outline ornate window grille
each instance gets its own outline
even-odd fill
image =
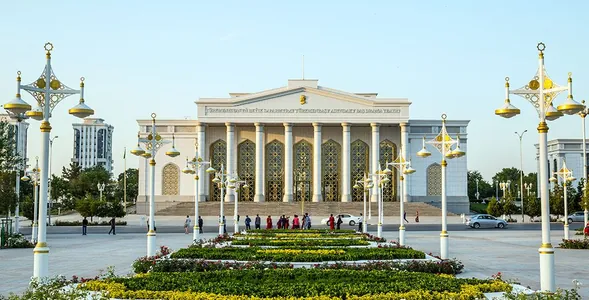
[[[251,188],[243,188],[239,193],[239,201],[253,201],[255,190],[253,187],[255,187],[255,165],[256,161],[255,150],[255,143],[249,140],[245,140],[238,145],[238,175],[241,180],[245,180],[250,187]]]
[[[265,146],[265,153],[266,157],[265,161],[266,179],[266,193],[265,195],[266,201],[282,201],[283,193],[284,164],[284,144],[277,140],[273,140]]]
[[[383,170],[387,167],[385,162],[391,162],[396,159],[398,155],[397,146],[389,140],[384,140],[380,142],[380,159],[379,161]],[[392,176],[389,183],[384,186],[383,191],[383,201],[391,202],[397,200],[397,177],[398,173],[396,169],[392,167],[388,167],[392,170]]]
[[[442,191],[441,190],[441,173],[442,175],[441,165],[437,163],[434,163],[427,167],[427,195],[430,196],[440,196]]]
[[[294,145],[294,182],[295,180],[294,188],[295,190],[294,201],[310,201],[312,189],[311,183],[312,177],[312,145],[304,139]]]
[[[210,149],[211,165],[215,170],[220,170],[221,165],[226,165],[227,159],[227,151],[226,142],[222,140],[218,140],[212,144],[211,143]],[[210,174],[210,197],[209,201],[220,201],[221,193],[218,184],[211,181],[214,179],[214,174]]]
[[[172,163],[169,163],[163,167],[162,174],[162,195],[179,195],[179,180],[180,170],[178,166]]]
[[[351,156],[350,177],[353,186],[357,180],[363,180],[364,174],[369,172],[369,148],[367,144],[361,140],[357,140],[351,143]],[[363,189],[352,189],[352,201],[363,201]]]
[[[321,163],[322,173],[322,185],[323,190],[322,192],[324,201],[338,201],[340,197],[339,196],[340,174],[341,168],[340,159],[341,145],[330,139],[322,145],[321,155],[322,157]]]

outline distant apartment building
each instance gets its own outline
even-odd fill
[[[24,120],[20,122],[20,132],[19,130],[18,121],[12,118],[7,114],[0,114],[0,122],[7,122],[11,127],[11,132],[10,134],[16,138],[16,151],[26,164],[27,160],[27,133],[29,124]]]
[[[112,150],[112,138],[114,127],[105,123],[103,119],[97,118],[85,118],[83,123],[77,123],[73,124],[74,134],[74,145],[72,162],[76,163],[83,168],[90,168],[98,165],[104,167],[107,171],[112,172],[113,167]]]

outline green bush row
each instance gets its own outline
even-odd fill
[[[272,229],[268,230],[264,229],[257,229],[253,230],[248,230],[247,233],[248,235],[252,234],[265,235],[271,235],[277,233],[299,233],[315,234],[319,233],[326,234],[353,234],[357,231],[348,229],[344,230],[337,230],[331,231],[328,229],[310,229],[306,230],[298,229]]]
[[[80,221],[69,221],[57,220],[54,222],[54,226],[82,226],[82,222]],[[109,221],[103,221],[99,222],[96,221],[92,222],[88,222],[88,226],[108,226],[110,225]],[[115,221],[115,225],[118,226],[122,226],[127,225],[127,221]]]
[[[567,249],[589,249],[589,239],[578,240],[574,239],[568,239],[570,240],[563,239],[559,246],[562,248]]]
[[[266,239],[262,238],[256,239],[251,238],[247,239],[235,239],[231,241],[232,245],[239,245],[262,246],[362,246],[369,245],[368,241],[360,239],[319,239],[321,238],[313,239]]]

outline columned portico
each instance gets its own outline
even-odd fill
[[[206,161],[206,137],[205,133],[206,129],[206,124],[199,122],[196,127],[197,133],[198,149],[197,158],[201,158]],[[208,179],[208,176],[205,176],[205,168],[199,168],[198,173],[199,180],[197,182],[199,194],[197,198],[200,203],[206,201],[205,181]]]
[[[375,174],[379,171],[380,141],[380,124],[376,123],[371,123],[372,132],[371,139],[371,174]],[[376,203],[379,195],[379,187],[375,183],[372,192],[370,201]]]
[[[350,129],[350,123],[341,123],[342,127],[342,189],[341,202],[350,202],[351,200],[350,188],[351,188],[350,174],[351,170],[350,165],[350,146],[351,142]]]
[[[285,155],[285,172],[284,176],[285,184],[285,189],[283,198],[283,202],[292,202],[293,198],[293,142],[292,123],[283,123],[284,127]]]
[[[401,149],[402,157],[408,160],[410,156],[408,152],[408,145],[409,141],[408,136],[408,132],[409,128],[407,123],[402,123],[400,124],[401,132]],[[404,199],[404,202],[411,202],[409,193],[409,187],[408,189],[409,181],[410,180],[404,180],[400,183],[404,186],[402,186],[403,192],[402,199]],[[400,174],[401,177],[404,174]]]
[[[264,145],[264,125],[261,123],[255,123],[256,131],[255,140],[256,138],[255,153],[256,151],[255,176],[255,191],[254,202],[263,202],[264,200]]]
[[[314,132],[313,155],[313,193],[312,202],[321,202],[322,198],[322,189],[321,166],[321,160],[322,130],[322,124],[318,123],[313,123]]]
[[[234,156],[235,152],[235,125],[232,123],[225,123],[226,127],[226,131],[227,137],[226,135],[227,155],[226,153],[227,161],[226,169],[227,174],[234,174],[235,172],[234,164],[236,160]],[[225,202],[233,202],[235,199],[235,193],[234,189],[226,189],[224,198]]]

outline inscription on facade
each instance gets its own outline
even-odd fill
[[[379,108],[357,109],[305,109],[301,108],[293,109],[277,109],[255,108],[211,108],[207,107],[205,110],[205,115],[216,114],[263,114],[267,113],[274,114],[381,114],[400,113],[402,109]]]

